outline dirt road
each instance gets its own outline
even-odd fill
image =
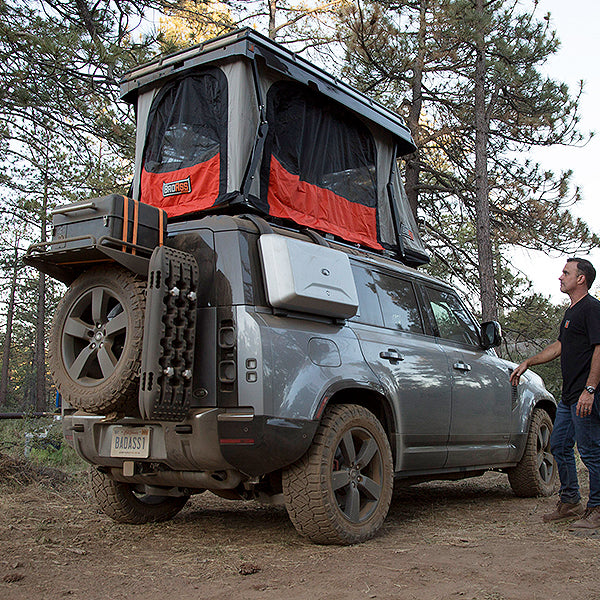
[[[298,537],[283,508],[223,500],[209,493],[195,497],[172,522],[139,526],[118,525],[97,512],[81,483],[60,483],[49,480],[22,485],[0,481],[0,596],[3,600],[40,599],[208,599],[352,600],[356,599],[485,600],[600,599],[600,534],[582,537],[569,532],[567,524],[542,525],[541,514],[554,503],[554,499],[515,499],[503,475],[491,473],[482,478],[455,483],[431,483],[396,492],[387,521],[379,536],[365,544],[349,547],[316,546]]]

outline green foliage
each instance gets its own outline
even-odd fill
[[[526,278],[520,278],[516,286],[507,285],[511,248],[517,246],[541,251],[572,254],[596,246],[600,241],[582,220],[575,218],[569,210],[580,194],[570,186],[571,172],[552,174],[527,158],[531,147],[555,144],[579,144],[584,138],[577,129],[579,88],[573,96],[566,85],[542,74],[539,68],[558,48],[558,39],[547,18],[538,18],[535,5],[498,0],[484,3],[483,13],[476,10],[476,0],[390,0],[381,2],[353,3],[340,25],[339,37],[346,42],[345,75],[352,83],[406,116],[420,151],[407,159],[407,193],[425,226],[424,238],[433,255],[432,271],[476,293],[481,287],[476,223],[477,213],[475,154],[475,65],[478,41],[483,41],[485,56],[485,118],[487,125],[486,163],[490,206],[491,245],[494,252],[495,287],[500,308],[516,306],[519,294],[528,294]]]
[[[0,420],[0,453],[9,455],[15,458],[26,458],[40,465],[55,467],[67,472],[74,473],[87,469],[87,465],[64,440],[60,421],[49,418],[38,419],[37,418],[23,419]]]
[[[518,346],[522,337],[534,341],[547,335],[541,319],[552,324],[554,316],[532,300],[530,283],[510,265],[511,248],[515,246],[555,253],[575,253],[600,243],[585,224],[569,211],[580,195],[570,184],[571,172],[552,173],[527,158],[529,150],[537,145],[576,144],[584,139],[578,131],[577,103],[581,92],[543,75],[538,67],[556,51],[559,42],[548,18],[536,14],[537,4],[492,0],[478,13],[475,0],[412,0],[295,2],[291,0],[213,1],[139,0],[43,0],[33,3],[22,0],[0,0],[0,161],[0,341],[5,339],[6,306],[16,248],[18,260],[31,242],[46,240],[45,216],[57,204],[126,190],[132,174],[135,133],[134,113],[119,101],[119,76],[157,51],[168,51],[238,26],[254,26],[296,50],[318,49],[327,53],[329,70],[339,57],[334,48],[345,48],[343,78],[407,117],[420,151],[407,160],[408,193],[425,225],[424,237],[434,257],[429,270],[467,290],[474,310],[478,311],[479,273],[475,160],[474,66],[479,42],[485,41],[485,102],[488,127],[487,163],[495,287],[505,328]],[[19,409],[29,405],[36,394],[33,376],[39,296],[44,293],[44,327],[48,328],[52,312],[64,288],[48,279],[43,292],[38,274],[19,265],[13,323],[7,408]],[[138,26],[153,9],[167,16],[158,30]]]
[[[503,325],[505,340],[503,350],[505,357],[518,363],[526,358],[535,354],[557,339],[561,320],[568,303],[558,306],[551,303],[549,299],[539,294],[530,294],[521,298],[520,305],[506,314]],[[558,399],[561,393],[562,385],[560,359],[548,363],[535,366],[531,369],[543,378],[549,391]]]
[[[511,311],[506,315],[504,328],[514,344],[529,343],[538,339],[537,349],[539,349],[556,340],[558,336],[560,322],[564,312],[568,306],[566,302],[559,306],[552,304],[549,299],[539,294],[532,294],[522,298],[519,307]]]
[[[208,39],[213,38],[235,28],[231,12],[222,2],[208,2],[200,4],[192,0],[184,0],[176,6],[166,10],[166,17],[160,19],[157,39],[161,53],[165,54],[198,44]]]
[[[63,444],[58,449],[49,447],[40,448],[32,447],[29,457],[33,462],[41,465],[54,467],[70,473],[79,472],[84,471],[88,469],[88,464],[81,459],[70,446],[66,445],[63,440]]]
[[[0,190],[1,247],[6,250],[0,275],[0,301],[14,295],[15,302],[10,314],[0,314],[0,325],[12,321],[11,332],[3,332],[3,337],[12,336],[11,344],[4,347],[3,361],[9,360],[8,382],[0,400],[5,409],[20,409],[32,405],[43,408],[49,389],[44,361],[44,333],[63,288],[32,269],[16,265],[31,242],[46,242],[48,235],[48,212],[58,204],[125,190],[131,176],[135,135],[133,114],[119,102],[118,77],[127,69],[148,57],[150,40],[141,35],[136,43],[130,28],[150,2],[102,2],[90,4],[85,0],[43,0],[35,4],[18,0],[0,1],[0,113],[0,158],[3,162]],[[13,279],[15,267],[18,271],[16,283]]]

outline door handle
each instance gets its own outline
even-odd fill
[[[468,372],[472,369],[470,365],[462,361],[457,361],[459,362],[454,363],[453,368],[456,370],[462,371],[464,372]]]
[[[404,356],[400,354],[397,350],[393,349],[388,349],[387,351],[383,351],[379,353],[380,358],[388,360],[391,362],[402,361],[404,360]]]

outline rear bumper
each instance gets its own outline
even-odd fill
[[[122,469],[124,461],[132,461],[138,465],[160,465],[160,468],[178,472],[238,472],[245,476],[257,476],[271,472],[291,464],[301,457],[309,448],[319,422],[303,419],[288,419],[253,415],[252,410],[207,408],[194,410],[183,422],[151,421],[128,418],[115,421],[108,420],[104,417],[81,413],[63,414],[63,430],[66,440],[84,460],[98,467]],[[116,428],[124,425],[150,428],[149,453],[147,458],[124,458],[111,456],[111,441]]]
[[[158,463],[175,471],[208,471],[225,470],[233,468],[221,454],[217,431],[217,416],[220,410],[208,408],[191,412],[188,418],[178,423],[170,421],[145,421],[129,418],[111,421],[102,416],[90,415],[82,413],[65,414],[63,418],[63,430],[66,440],[84,460],[96,466],[109,467],[121,467],[125,459],[111,456],[111,442],[115,428],[124,425],[133,427],[142,426],[150,428],[149,457],[142,459],[134,458],[135,462],[150,463]]]

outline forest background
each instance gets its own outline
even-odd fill
[[[467,0],[327,1],[261,0],[212,2],[200,0],[0,0],[0,341],[2,352],[0,411],[45,410],[53,403],[54,391],[46,368],[46,343],[51,318],[65,287],[21,263],[28,245],[50,238],[48,214],[56,205],[127,190],[132,174],[134,134],[133,110],[119,101],[119,79],[125,71],[161,52],[169,52],[247,25],[307,57],[405,117],[420,150],[403,161],[407,193],[433,261],[426,269],[460,287],[481,319],[500,319],[506,335],[502,355],[515,360],[553,339],[562,308],[534,290],[529,278],[513,264],[518,248],[556,256],[587,252],[600,244],[588,225],[571,211],[582,200],[568,168],[552,172],[534,159],[538,148],[585,145],[591,134],[579,128],[582,87],[568,87],[543,68],[560,46],[554,23],[542,0]],[[539,369],[553,393],[560,389],[555,364]]]

